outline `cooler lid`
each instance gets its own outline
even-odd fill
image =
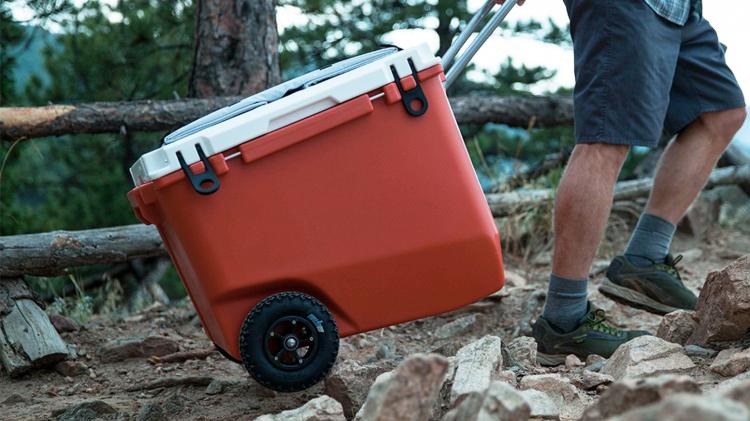
[[[165,136],[163,146],[140,157],[130,169],[136,187],[180,169],[177,153],[179,152],[188,166],[200,160],[196,145],[208,156],[221,152],[332,107],[353,98],[386,85],[394,81],[391,66],[395,67],[400,78],[411,74],[409,59],[413,62],[415,69],[421,71],[440,62],[425,43],[417,47],[400,51],[395,47],[386,48],[344,60],[293,79],[242,100],[230,106],[217,110],[186,125]]]
[[[308,73],[275,86],[240,101],[236,103],[213,112],[190,123],[166,135],[163,141],[166,145],[204,129],[289,95],[370,63],[400,50],[396,47],[390,47],[347,59]]]

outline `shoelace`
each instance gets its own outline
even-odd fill
[[[607,323],[607,319],[606,312],[601,309],[597,309],[587,317],[587,323],[591,329],[607,334],[618,336],[622,335],[622,331],[612,326]]]
[[[677,268],[677,265],[683,258],[682,254],[674,257],[670,254],[668,254],[665,259],[665,263],[659,266],[664,268],[668,273],[674,276],[681,281],[681,277],[679,272]]]

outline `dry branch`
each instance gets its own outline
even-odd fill
[[[113,133],[125,128],[130,131],[156,131],[173,129],[186,124],[210,112],[238,101],[242,97],[213,97],[215,98],[122,102],[100,102],[70,105],[51,105],[39,107],[0,107],[0,139],[26,139],[49,136],[85,133]],[[458,122],[475,124],[500,123],[520,127],[545,127],[573,124],[572,97],[512,96],[507,97],[489,96],[467,96],[452,99],[451,103]]]
[[[152,364],[171,363],[182,362],[195,359],[204,359],[218,352],[216,348],[210,348],[206,349],[178,352],[162,356],[152,356],[148,358],[148,362]]]
[[[126,391],[137,391],[182,386],[206,386],[214,380],[212,377],[204,376],[189,376],[187,377],[167,377],[155,380],[148,383],[133,386],[126,389]]]
[[[81,265],[115,263],[138,257],[162,256],[166,254],[157,231],[153,226],[137,225],[71,232],[61,231],[47,233],[0,237],[0,252],[3,258],[0,262],[0,277],[18,276],[22,274],[51,275],[63,273],[64,269]],[[494,217],[502,217],[511,215],[550,200],[554,197],[554,191],[550,189],[542,189],[492,194],[486,196]],[[736,185],[750,182],[750,164],[739,167],[729,167],[717,169],[711,175],[706,188],[710,188],[720,185]],[[618,183],[615,192],[615,201],[630,200],[648,195],[653,179],[643,179]]]
[[[522,190],[505,193],[488,194],[487,199],[494,216],[499,217],[508,216],[533,206],[537,206],[541,203],[552,200],[554,196],[554,189],[537,189],[535,190]],[[706,188],[710,189],[719,185],[741,185],[750,182],[750,164],[737,167],[727,167],[714,170],[709,178]],[[652,178],[641,179],[617,183],[614,196],[615,201],[629,200],[647,196],[651,189],[653,182]]]

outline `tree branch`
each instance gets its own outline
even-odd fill
[[[124,126],[130,131],[148,132],[175,129],[217,109],[227,106],[239,101],[243,97],[213,97],[215,98],[120,102],[101,102],[65,105],[61,104],[38,107],[0,107],[0,139],[14,140],[71,134],[117,133]],[[573,124],[572,98],[565,97],[517,96],[500,97],[496,96],[465,96],[451,99],[451,104],[458,122],[475,124],[496,123],[525,128],[533,121],[535,127],[548,127]]]

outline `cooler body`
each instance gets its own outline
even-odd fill
[[[399,83],[389,83],[217,153],[210,150],[210,139],[206,134],[198,141],[209,151],[207,161],[221,186],[212,194],[198,194],[183,169],[141,183],[127,195],[140,220],[157,227],[212,341],[239,360],[238,336],[243,319],[260,300],[282,291],[304,292],[323,302],[334,316],[341,337],[445,312],[466,305],[500,289],[504,281],[498,232],[478,182],[445,93],[441,66],[437,63],[411,73],[398,71]],[[414,115],[420,104],[412,103],[412,113],[403,99],[419,88],[428,105],[422,115]],[[207,170],[201,161],[188,165],[194,174]]]

